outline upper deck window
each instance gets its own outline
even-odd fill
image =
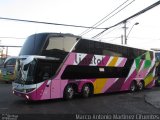
[[[30,36],[26,39],[26,40],[20,52],[20,55],[40,55],[41,50],[44,43],[46,39],[47,35],[48,34],[35,34]]]
[[[39,34],[35,34],[28,37],[23,46],[21,50],[20,55],[39,55],[55,57],[62,58],[59,56],[64,56],[63,53],[65,53],[69,52],[76,42],[77,41],[77,37],[72,36],[68,35],[47,33],[43,33]],[[62,53],[62,55],[58,56],[59,53]]]
[[[42,55],[46,56],[60,58],[58,59],[63,60],[73,47],[77,40],[76,37],[63,36],[57,37],[53,36],[52,38],[52,36],[48,38],[44,46],[42,51]]]
[[[67,37],[51,37],[47,40],[43,50],[51,50],[55,49],[62,50],[66,52],[69,52],[76,42],[76,38],[74,37],[69,37],[65,36]]]

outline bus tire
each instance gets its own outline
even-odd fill
[[[160,86],[160,80],[155,80],[155,86],[158,86],[156,87]]]
[[[145,81],[141,80],[138,85],[138,90],[140,91],[144,89],[144,82]]]
[[[72,85],[67,85],[64,92],[64,99],[69,100],[73,98],[75,93],[74,89]]]
[[[130,85],[130,92],[135,92],[137,89],[137,85],[136,81],[132,81]]]
[[[86,98],[92,95],[93,94],[93,90],[90,84],[85,84],[84,86],[83,84],[82,91],[82,97],[85,98]]]

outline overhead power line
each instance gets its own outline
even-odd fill
[[[93,37],[91,38],[95,38],[99,36],[109,29],[124,23],[131,19],[140,15],[155,7],[159,5],[160,4],[160,0],[155,3],[149,6],[144,9],[129,17],[121,21],[114,25],[107,28]]]
[[[55,25],[62,26],[75,27],[84,28],[97,29],[106,29],[104,28],[100,28],[92,27],[84,26],[74,25],[64,24],[56,23],[46,22],[38,21],[26,20],[20,19],[10,18],[0,17],[0,19],[14,21],[24,22],[35,23],[42,24]]]
[[[91,31],[96,27],[100,26],[102,24],[120,12],[121,11],[126,8],[127,6],[129,6],[131,3],[134,2],[135,0],[133,0],[130,3],[125,6],[121,9],[119,11],[117,11],[118,9],[121,8],[124,4],[126,4],[129,0],[128,0],[122,3],[121,5],[118,6],[118,7],[108,14],[106,16],[93,25],[92,27],[94,27],[94,28],[90,28],[90,29],[85,30],[84,32],[82,32],[80,35],[81,36],[85,35],[86,34],[88,33]],[[116,13],[113,12],[117,11]],[[110,15],[112,15],[111,17]],[[109,18],[107,18],[108,16]],[[113,13],[114,13],[114,14]],[[113,15],[112,14],[113,14]],[[109,16],[110,16],[110,17]],[[106,19],[107,18],[107,19]]]
[[[120,27],[115,27],[112,29],[110,29],[104,34],[97,38],[100,39],[104,37],[102,36],[105,36],[109,34],[114,31],[118,30],[122,28],[122,26],[118,26]]]
[[[24,39],[26,38],[14,37],[0,37],[0,38],[9,39]]]

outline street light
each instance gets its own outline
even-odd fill
[[[126,24],[126,20],[124,23],[124,34],[125,44],[127,44],[127,41],[128,37],[134,26],[140,24],[137,22],[134,24],[133,25],[127,35],[126,34],[126,28],[127,30]]]

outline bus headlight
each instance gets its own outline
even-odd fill
[[[27,95],[24,96],[28,99],[29,99],[29,96]]]

